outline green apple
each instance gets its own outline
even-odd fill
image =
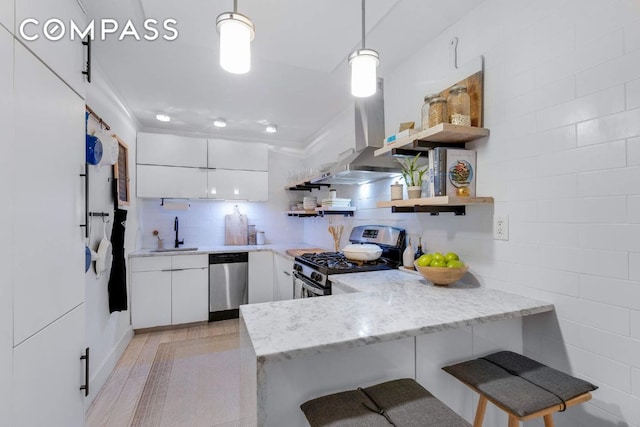
[[[426,254],[421,255],[416,261],[417,265],[420,266],[429,266],[432,261],[432,255]]]
[[[464,267],[464,263],[462,261],[458,260],[451,260],[447,262],[447,268],[462,268]]]
[[[432,256],[433,260],[441,261],[445,261],[445,256],[438,252],[434,252]]]
[[[445,260],[447,261],[458,260],[460,259],[458,255],[457,254],[453,252],[450,252],[445,255]]]
[[[434,259],[431,263],[430,266],[433,267],[445,267],[447,266],[447,262],[443,259],[442,260],[438,260]]]

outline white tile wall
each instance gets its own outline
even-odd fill
[[[527,319],[522,323],[524,351],[544,362],[589,379],[601,386],[593,401],[555,417],[557,426],[640,426],[640,361],[640,203],[640,2],[633,0],[544,0],[537,2],[522,0],[487,0],[385,77],[385,128],[394,130],[399,122],[419,121],[419,109],[423,95],[419,88],[447,73],[449,40],[455,35],[459,40],[459,64],[484,54],[485,62],[485,126],[492,131],[488,140],[468,144],[478,152],[478,194],[494,196],[496,206],[468,209],[466,217],[393,214],[387,209],[375,209],[375,201],[389,199],[388,180],[366,186],[366,190],[355,187],[339,187],[340,196],[352,197],[359,210],[353,219],[338,219],[348,228],[356,224],[379,223],[405,227],[411,236],[421,236],[428,250],[455,250],[461,253],[479,284],[554,302],[556,314]],[[326,219],[305,219],[305,240],[310,243],[330,244]],[[492,240],[492,215],[510,215],[510,241]],[[315,151],[322,152],[323,142],[316,140]]]

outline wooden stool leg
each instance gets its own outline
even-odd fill
[[[510,414],[509,415],[509,422],[508,427],[519,427],[520,424],[518,418]]]
[[[487,403],[487,399],[483,396],[480,396],[476,413],[474,421],[473,427],[482,427],[483,421],[485,415]]]
[[[553,415],[552,414],[548,414],[544,416],[544,423],[545,427],[554,427]]]

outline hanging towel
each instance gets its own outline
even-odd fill
[[[114,216],[114,223],[111,238],[113,258],[110,277],[108,285],[109,299],[109,307],[110,313],[117,311],[127,311],[127,300],[126,269],[124,251],[124,242],[127,211],[116,208]]]

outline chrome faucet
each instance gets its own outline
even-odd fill
[[[183,240],[179,240],[179,221],[177,216],[176,215],[174,222],[175,240],[174,244],[174,248],[179,248],[179,245],[184,244],[184,238]]]

